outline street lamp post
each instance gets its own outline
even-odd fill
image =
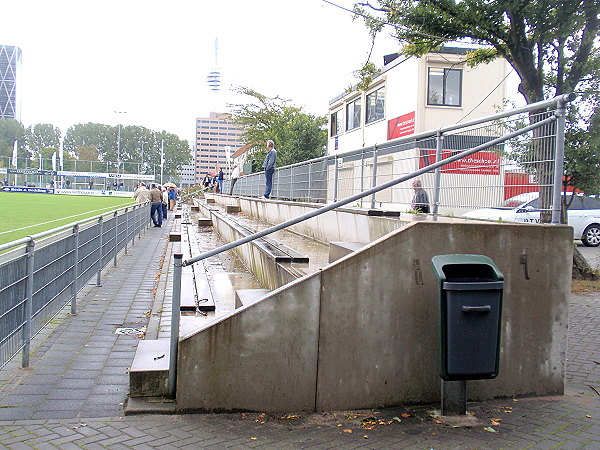
[[[117,149],[117,173],[119,173],[119,169],[121,162],[120,148],[121,132],[121,124],[119,120],[118,128]],[[112,111],[116,114],[127,114],[127,112],[125,111]]]

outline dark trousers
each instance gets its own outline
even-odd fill
[[[266,187],[264,195],[264,197],[269,198],[272,188],[272,181],[274,172],[274,168],[269,169],[265,170],[266,183]]]
[[[159,203],[152,203],[151,206],[151,218],[155,226],[162,225],[162,216],[163,218],[162,209],[162,202],[157,202]]]
[[[163,220],[166,220],[167,218],[167,212],[168,208],[166,203],[162,203],[162,208]]]
[[[230,191],[229,195],[231,195],[233,194],[234,186],[238,179],[236,178],[232,178],[230,182]]]

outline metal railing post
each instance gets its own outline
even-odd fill
[[[23,339],[22,362],[22,367],[24,368],[29,367],[30,348],[32,332],[31,333],[33,290],[34,264],[35,241],[32,237],[26,246],[27,258],[27,272],[26,297],[24,307]]]
[[[372,183],[371,188],[373,188],[378,185],[377,184],[377,145],[374,146],[373,155],[373,164]],[[371,197],[371,204],[370,208],[373,209],[375,208],[376,198],[376,193],[374,192]]]
[[[556,123],[555,159],[554,176],[553,199],[551,224],[560,224],[561,220],[562,200],[561,201],[562,180],[564,168],[564,151],[565,129],[565,103],[563,100],[559,100],[557,104],[557,108],[555,114],[557,118]]]
[[[294,168],[293,164],[290,168],[290,200],[293,201],[294,199],[294,179],[293,174]]]
[[[101,275],[102,267],[103,245],[103,223],[102,216],[100,216],[98,221],[99,227],[99,244],[98,248],[99,250],[98,267],[96,283],[96,286],[99,287],[101,286]]]
[[[435,171],[435,176],[433,198],[433,216],[434,220],[437,220],[438,213],[439,207],[440,196],[441,182],[441,167],[437,167]],[[444,135],[439,130],[436,136],[436,162],[442,161],[442,155]]]
[[[308,182],[307,199],[309,200],[311,199],[311,195],[312,175],[312,162],[309,162],[308,169]]]
[[[169,365],[168,388],[168,395],[171,399],[175,398],[176,394],[177,360],[179,333],[180,311],[181,284],[182,272],[182,254],[178,253],[174,255],[173,287],[172,302],[172,311],[170,339],[170,356]]]
[[[117,262],[118,236],[118,211],[114,212],[115,225],[114,246],[114,250],[113,267],[117,267]]]
[[[364,189],[364,178],[365,158],[365,154],[364,149],[365,148],[361,149],[361,158],[360,167],[361,165],[360,172],[360,191],[361,193]],[[361,208],[363,205],[363,201],[361,198],[360,204]]]
[[[78,291],[77,287],[79,274],[79,225],[75,224],[73,231],[75,238],[74,258],[73,275],[72,295],[71,306],[71,314],[75,315],[77,312],[77,295]]]
[[[338,156],[337,153],[334,157],[334,185],[333,198],[333,202],[337,202],[338,190],[338,176],[339,178],[338,169]]]
[[[124,249],[124,253],[127,257],[128,254],[128,250],[129,232],[130,231],[129,226],[129,210],[127,206],[125,209],[125,229],[126,227],[125,233],[126,233]]]
[[[280,180],[280,176],[281,170],[277,169],[277,177],[276,194],[276,198],[279,199],[280,197],[279,192]]]

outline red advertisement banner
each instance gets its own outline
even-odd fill
[[[393,139],[412,134],[414,134],[415,130],[415,113],[414,111],[395,118],[388,121],[388,140]]]
[[[442,167],[441,171],[445,173],[475,174],[482,175],[499,175],[500,171],[500,158],[497,153],[489,151],[481,151],[454,162]],[[436,151],[432,149],[421,149],[419,168],[422,168],[436,161],[435,155]],[[457,151],[442,150],[442,160],[455,155]]]

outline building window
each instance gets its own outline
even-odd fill
[[[352,130],[360,127],[361,123],[361,107],[362,103],[360,98],[359,98],[347,104],[346,109],[346,130]]]
[[[462,69],[428,68],[428,105],[461,106],[462,86]]]
[[[385,95],[384,91],[384,87],[382,87],[372,92],[366,96],[366,122],[367,124],[384,118]]]
[[[331,136],[335,136],[341,133],[342,129],[342,110],[339,110],[331,114],[330,135]]]

